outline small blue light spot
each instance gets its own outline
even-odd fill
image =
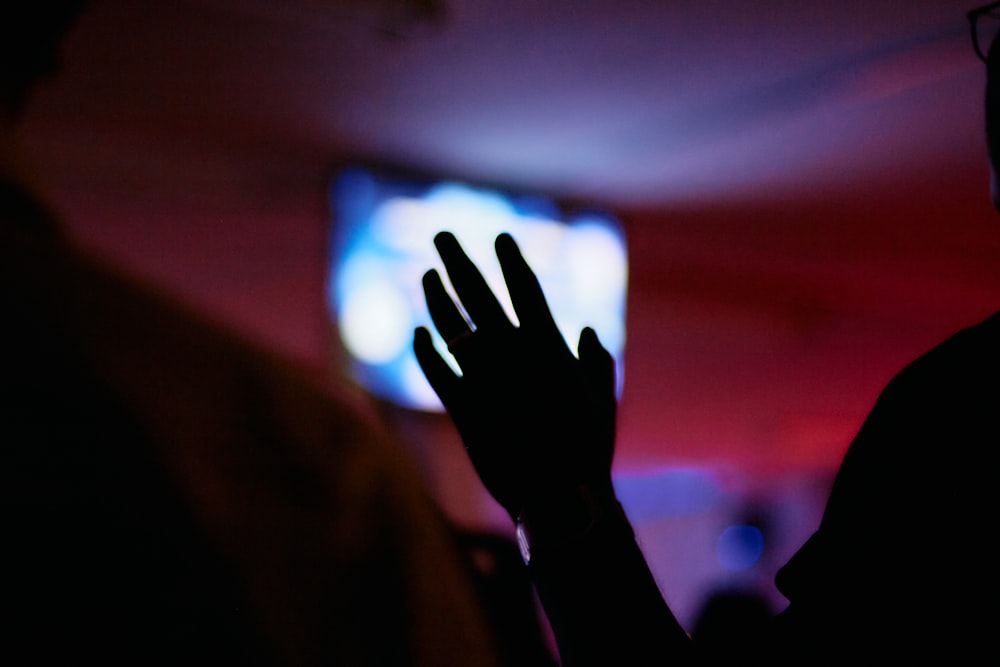
[[[728,526],[722,533],[717,541],[716,548],[717,557],[722,565],[729,570],[741,570],[749,568],[758,562],[763,550],[764,542],[762,533],[756,526],[742,524]]]

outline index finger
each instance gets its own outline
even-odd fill
[[[454,236],[448,232],[442,232],[434,237],[434,243],[443,262],[450,281],[464,308],[478,329],[495,329],[508,328],[512,326],[500,303],[476,266],[466,254]]]

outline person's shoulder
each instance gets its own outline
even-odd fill
[[[955,333],[909,363],[892,378],[882,390],[845,456],[839,477],[844,475],[844,469],[880,470],[883,475],[895,475],[915,466],[932,466],[942,461],[939,448],[947,443],[953,451],[975,452],[982,441],[1000,437],[1000,423],[995,408],[1000,398],[1000,312]]]
[[[962,329],[949,337],[928,352],[925,356],[943,355],[947,354],[989,359],[1000,358],[1000,310],[980,322]]]
[[[951,393],[958,396],[970,391],[980,392],[1000,390],[1000,383],[996,382],[1000,368],[1000,311],[976,324],[960,330],[915,359],[894,377],[886,390],[900,391],[910,387],[924,391],[931,387],[937,388],[936,395]]]
[[[912,457],[913,452],[923,447],[939,447],[946,443],[966,451],[976,451],[980,443],[1000,438],[1000,421],[997,417],[996,407],[1000,400],[1000,315],[995,314],[979,323],[960,330],[908,364],[885,385],[859,433],[859,440],[870,441],[873,435],[883,443],[878,449],[887,448],[900,454],[908,450],[910,459],[921,459],[928,455]]]
[[[200,423],[212,421],[227,422],[231,428],[235,420],[258,423],[271,420],[270,428],[281,429],[287,439],[307,439],[351,432],[360,440],[378,441],[386,436],[371,400],[355,386],[298,361],[248,334],[219,315],[165,288],[128,271],[84,255],[79,263],[75,320],[98,369],[111,375],[111,381],[128,395],[155,406],[154,414],[189,415]]]

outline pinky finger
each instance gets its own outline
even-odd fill
[[[433,344],[431,335],[427,327],[418,327],[414,333],[413,349],[418,363],[431,386],[445,407],[450,410],[459,395],[460,378],[456,375],[448,364],[440,355]]]

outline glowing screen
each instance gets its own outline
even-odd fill
[[[334,226],[327,290],[330,311],[358,381],[376,395],[412,409],[441,410],[440,404],[421,372],[410,348],[414,327],[431,324],[422,293],[421,277],[428,268],[437,268],[447,279],[433,246],[433,236],[444,229],[453,232],[498,295],[512,321],[516,321],[493,250],[493,241],[502,231],[512,234],[539,278],[560,329],[575,352],[580,329],[592,326],[605,346],[615,357],[621,387],[627,262],[624,240],[619,223],[605,213],[585,212],[564,220],[556,204],[538,196],[519,196],[448,181],[422,181],[385,177],[363,169],[348,169],[335,178],[331,189]],[[435,340],[446,358],[450,359],[441,340]]]

